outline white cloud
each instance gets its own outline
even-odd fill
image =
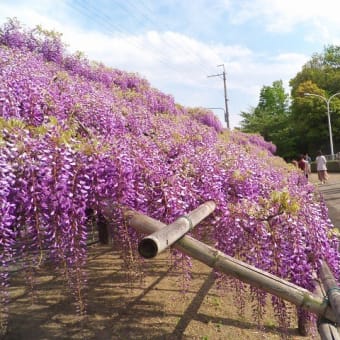
[[[240,3],[235,1],[231,18],[235,24],[242,24],[251,20],[259,20],[268,31],[285,33],[290,32],[299,25],[305,25],[315,29],[313,35],[313,39],[319,40],[326,38],[330,40],[338,39],[340,28],[338,24],[339,20],[339,3],[335,0],[284,0],[247,0]],[[312,35],[308,34],[306,38],[310,39]]]
[[[55,2],[48,1],[30,0],[29,2],[25,1],[2,1],[0,4],[0,18],[2,23],[7,18],[17,17],[21,23],[25,24],[28,27],[33,28],[39,24],[48,29],[54,29],[61,32],[63,31],[63,27],[66,27],[56,18],[60,18],[64,17],[64,20],[67,21],[68,16],[65,15],[65,11],[63,9],[64,0],[59,0],[57,6]],[[47,15],[47,13],[53,13],[53,15]]]
[[[237,69],[245,69],[241,64],[243,60],[251,59],[252,52],[248,49],[240,46],[224,46],[222,45],[212,46],[178,33],[170,32],[159,33],[154,31],[148,32],[144,35],[130,36],[119,36],[110,37],[99,33],[77,32],[67,29],[64,35],[73,50],[77,50],[86,51],[86,55],[91,59],[101,61],[108,65],[130,71],[135,71],[146,76],[151,83],[157,83],[165,81],[193,87],[193,88],[204,87],[202,80],[207,78],[208,75],[222,72],[216,66],[224,61]],[[204,85],[209,87],[214,85],[214,81]]]

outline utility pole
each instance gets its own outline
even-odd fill
[[[223,76],[224,90],[225,108],[225,120],[228,129],[230,128],[229,121],[228,101],[227,96],[226,77],[225,67],[224,64],[220,64],[222,65],[217,65],[217,67],[223,67],[223,73],[212,75],[207,76],[209,77]]]

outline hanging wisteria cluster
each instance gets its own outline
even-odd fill
[[[275,147],[258,136],[223,129],[217,118],[209,111],[202,109],[188,109],[176,104],[172,98],[151,87],[147,81],[134,74],[108,68],[100,64],[92,64],[79,54],[71,55],[67,54],[58,34],[37,28],[33,30],[22,29],[16,20],[9,20],[0,31],[0,259],[2,268],[0,272],[2,315],[6,314],[9,279],[8,268],[16,257],[25,259],[24,267],[29,271],[40,265],[44,254],[65,276],[76,299],[79,313],[84,314],[86,309],[83,294],[86,281],[84,269],[87,251],[87,227],[89,210],[97,217],[106,207],[106,202],[110,202],[113,217],[111,223],[114,234],[124,242],[136,244],[138,236],[134,230],[127,229],[124,217],[124,209],[134,209],[166,223],[170,222],[208,200],[215,200],[218,209],[194,232],[197,237],[209,230],[217,248],[229,254],[308,289],[313,289],[312,273],[318,269],[322,259],[327,260],[334,273],[338,277],[339,260],[337,239],[334,235],[325,204],[316,190],[298,171],[274,155]],[[278,316],[285,317],[285,306],[275,298],[273,302]],[[265,295],[254,289],[253,294],[261,305]],[[243,289],[240,283],[236,289]]]

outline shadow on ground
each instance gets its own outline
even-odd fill
[[[90,249],[88,265],[87,314],[85,318],[76,317],[75,306],[62,278],[58,276],[47,266],[39,271],[34,294],[32,295],[25,285],[25,274],[21,272],[15,273],[11,280],[8,333],[3,339],[7,340],[74,339],[202,339],[232,339],[236,337],[240,339],[280,339],[280,330],[270,314],[264,326],[260,331],[250,314],[240,316],[230,293],[220,295],[216,287],[215,277],[210,268],[194,261],[191,284],[186,294],[182,293],[180,270],[172,267],[167,253],[147,263],[143,280],[129,280],[125,272],[121,270],[123,262],[119,255],[107,246],[94,245]],[[298,340],[296,328],[288,329],[288,334]]]

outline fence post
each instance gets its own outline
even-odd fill
[[[325,289],[326,293],[326,297],[327,297],[336,317],[336,320],[337,324],[340,324],[340,288],[331,271],[329,267],[325,261],[323,261],[320,268],[319,272],[320,278]]]

